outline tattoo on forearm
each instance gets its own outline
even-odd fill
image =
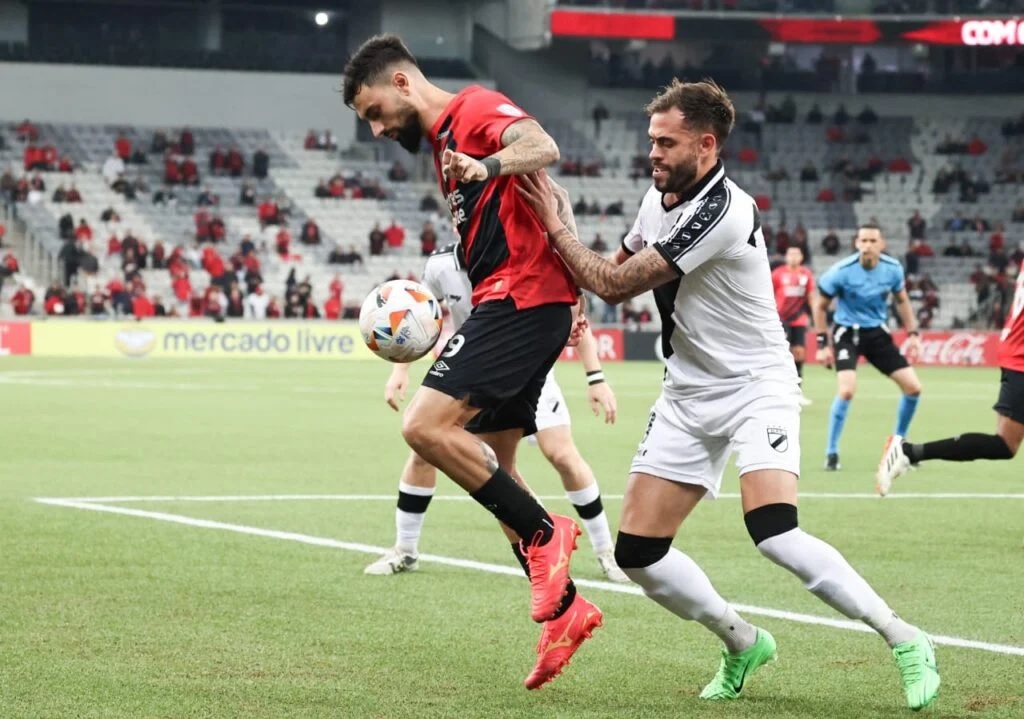
[[[563,227],[550,236],[551,242],[573,272],[581,286],[596,293],[604,300],[614,304],[661,285],[677,276],[675,272],[655,249],[647,248],[620,265],[615,264],[581,244],[569,229]]]
[[[558,159],[558,149],[553,139],[533,120],[522,120],[511,125],[502,133],[501,140],[503,149],[491,156],[501,162],[501,175],[523,174],[544,168]]]
[[[499,464],[494,450],[484,442],[478,441],[487,469],[491,474],[495,473],[499,468]]]

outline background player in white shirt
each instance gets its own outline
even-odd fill
[[[609,580],[628,583],[628,578],[615,563],[612,537],[594,473],[577,449],[572,436],[568,408],[552,369],[547,378],[538,403],[536,418],[536,441],[545,457],[559,474],[569,500],[575,508],[588,535],[602,571]],[[365,568],[365,574],[390,575],[417,569],[418,544],[426,511],[436,486],[436,469],[412,451],[400,479],[396,516],[396,544],[390,551]],[[460,247],[454,243],[439,250],[426,259],[422,280],[439,299],[446,303],[454,330],[460,327],[472,311],[470,283],[460,257]],[[615,397],[603,374],[594,337],[588,328],[584,333],[577,348],[588,382],[588,398],[595,416],[603,410],[606,423],[613,423],[616,415]],[[385,402],[398,412],[398,402],[405,399],[410,364],[396,364],[385,386]]]
[[[651,598],[681,618],[698,621],[726,644],[718,672],[700,695],[712,700],[737,698],[751,673],[776,655],[775,639],[738,615],[691,558],[671,546],[679,527],[705,495],[717,495],[728,456],[736,452],[745,525],[762,555],[796,575],[813,594],[849,618],[863,620],[891,645],[910,708],[919,709],[933,702],[940,684],[931,641],[922,631],[899,618],[836,549],[799,528],[797,518],[800,405],[796,373],[775,304],[764,238],[754,200],[726,176],[718,152],[734,123],[734,109],[727,95],[713,82],[682,83],[676,80],[648,104],[654,188],[668,194],[656,204],[650,192],[641,210],[660,229],[662,214],[679,203],[679,216],[670,233],[642,233],[619,252],[618,265],[587,249],[558,218],[559,205],[570,202],[564,190],[554,188],[541,171],[528,178],[522,189],[548,230],[549,239],[583,286],[613,304],[653,289],[662,318],[666,377],[632,464],[616,546],[618,564]]]

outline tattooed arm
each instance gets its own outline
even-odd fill
[[[662,285],[679,277],[679,273],[654,246],[646,248],[619,265],[612,262],[583,245],[569,229],[563,225],[552,232],[549,227],[549,240],[572,271],[581,286],[594,292],[606,302],[616,304]]]
[[[447,149],[443,153],[441,162],[443,175],[463,182],[480,181],[499,175],[520,175],[538,170],[558,161],[560,156],[557,144],[534,119],[522,119],[511,124],[503,132],[500,139],[503,149],[481,160]]]
[[[565,223],[566,208],[571,221],[571,209],[566,192],[561,188],[555,189],[543,175],[535,174],[522,177],[519,190],[533,207],[549,233],[549,240],[573,273],[580,286],[593,292],[610,304],[616,304],[675,279],[680,273],[653,247],[646,248],[619,264],[594,252],[579,242],[575,223]]]

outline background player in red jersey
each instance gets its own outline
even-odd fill
[[[802,379],[802,372],[805,359],[806,345],[806,330],[809,323],[808,307],[815,293],[815,283],[812,271],[803,265],[804,257],[801,247],[791,246],[786,250],[785,263],[772,271],[772,279],[776,303],[796,367],[798,376]],[[811,400],[803,396],[800,403],[805,406],[811,404]]]
[[[1009,460],[1015,456],[1024,438],[1024,261],[1016,279],[1014,299],[1002,333],[999,356],[1001,371],[1000,389],[997,401],[993,408],[997,415],[995,434],[967,433],[955,437],[914,445],[897,437],[894,441],[890,440],[876,474],[876,489],[882,496],[888,493],[894,480],[907,472],[910,466],[926,460],[971,461],[980,459]]]
[[[538,661],[525,683],[532,690],[557,676],[577,648],[601,622],[601,611],[578,594],[569,576],[570,558],[580,531],[571,518],[549,514],[517,480],[514,454],[521,438],[536,431],[535,416],[543,382],[565,344],[573,324],[578,292],[567,270],[549,246],[536,214],[516,190],[518,175],[543,168],[559,159],[558,146],[539,124],[502,94],[472,85],[454,95],[427,81],[404,43],[395,35],[378,35],[367,40],[346,63],[343,101],[368,123],[374,135],[396,141],[412,153],[420,149],[424,136],[431,146],[440,183],[460,239],[472,288],[473,313],[452,337],[408,405],[403,418],[402,436],[418,455],[445,473],[502,522],[531,584],[531,617],[546,624],[537,648]]]

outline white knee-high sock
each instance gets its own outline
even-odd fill
[[[395,513],[396,537],[396,546],[399,550],[412,555],[418,555],[418,543],[421,533],[427,507],[434,493],[434,488],[427,488],[415,486],[400,482],[399,487],[399,505]],[[404,507],[411,507],[418,511],[409,511]]]
[[[730,652],[738,652],[749,648],[756,640],[756,628],[741,618],[717,592],[704,572],[689,556],[672,547],[665,557],[651,565],[641,568],[623,568],[624,572],[643,589],[646,595],[679,617],[700,623],[719,637]]]
[[[919,630],[898,617],[886,603],[835,548],[799,528],[762,540],[758,548],[764,556],[796,575],[810,592],[848,618],[863,621],[877,631],[891,646],[914,638]]]
[[[600,554],[613,550],[614,546],[607,516],[602,506],[598,483],[594,483],[582,489],[573,491],[566,491],[566,496],[574,506],[580,518],[595,553]]]

